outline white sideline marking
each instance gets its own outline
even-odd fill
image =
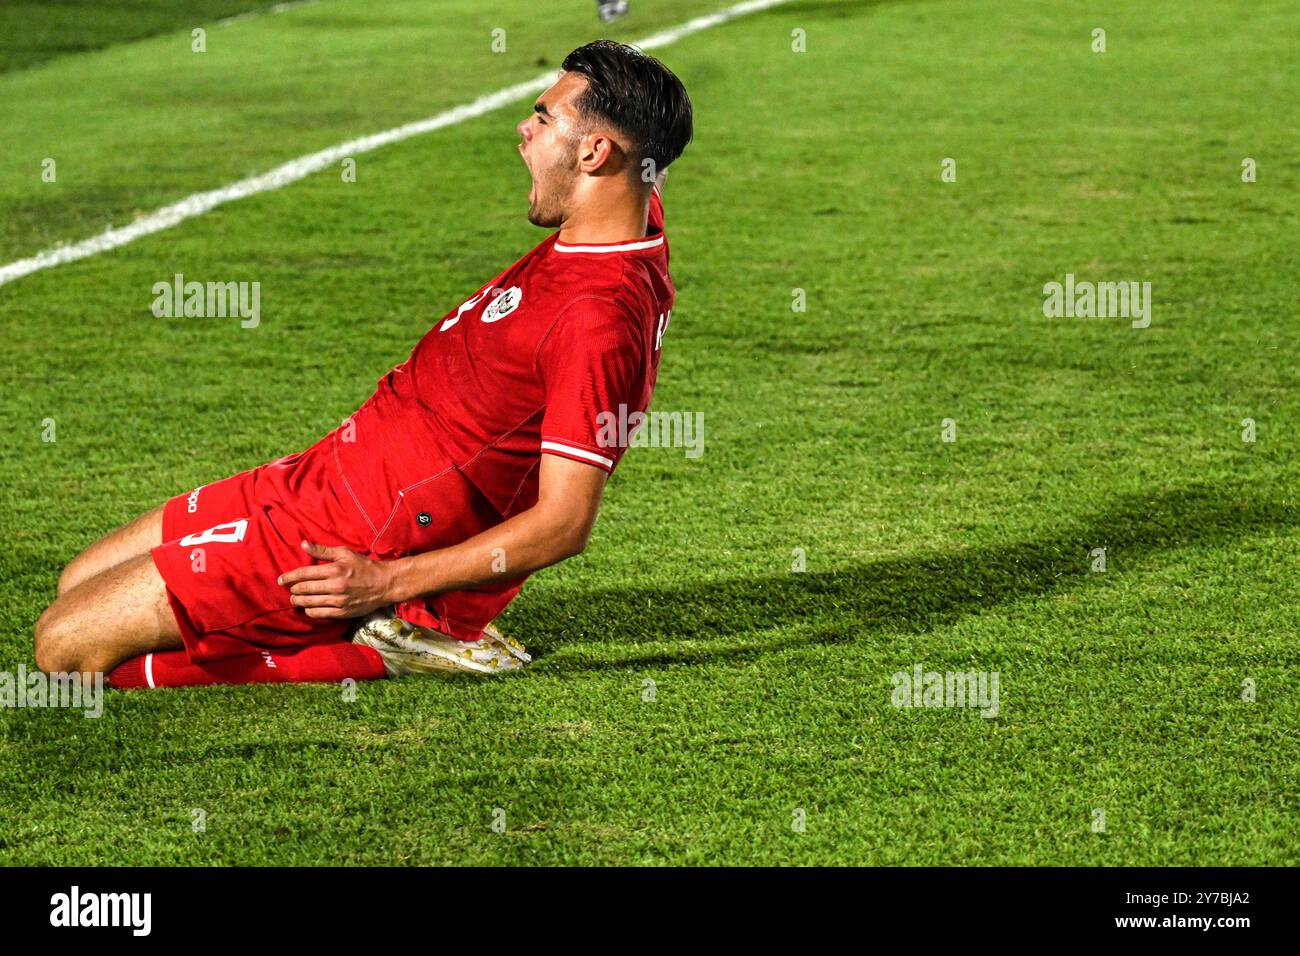
[[[213,190],[197,193],[141,217],[127,226],[111,228],[96,236],[72,244],[57,246],[0,267],[0,285],[47,268],[76,261],[117,248],[201,215],[221,205],[286,186],[347,158],[477,117],[529,95],[535,95],[550,86],[556,74],[552,70],[533,79],[509,86],[428,118],[352,140],[291,160],[264,173]],[[712,14],[697,17],[633,44],[644,51],[668,45],[682,38],[742,16],[786,3],[790,0],[747,0]]]
[[[261,17],[267,15],[274,15],[303,6],[314,5],[319,0],[288,0],[288,2],[277,3],[269,8],[249,11],[217,20],[217,25],[227,25]]]

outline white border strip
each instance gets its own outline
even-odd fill
[[[144,674],[147,685],[151,689],[155,688],[152,664],[153,664],[153,652],[146,653],[144,668]]]
[[[269,8],[253,10],[223,18],[217,21],[218,25],[227,25],[260,18],[264,16],[279,14],[299,7],[314,5],[319,0],[288,0],[288,2],[277,3]]]
[[[540,447],[542,452],[557,452],[581,458],[585,460],[604,465],[606,467],[612,469],[613,465],[613,460],[595,453],[582,449],[551,441],[542,441]]]
[[[556,77],[553,71],[482,96],[473,101],[435,115],[293,159],[269,171],[214,190],[194,194],[141,217],[129,225],[110,229],[99,235],[71,244],[56,247],[0,267],[0,285],[47,268],[84,259],[122,246],[204,214],[221,205],[286,186],[348,158],[394,143],[472,119],[549,87]],[[644,50],[665,46],[685,37],[740,17],[786,3],[790,0],[747,0],[710,15],[698,17],[633,44]]]
[[[563,244],[557,241],[553,246],[554,251],[565,253],[600,253],[643,250],[663,245],[663,236],[661,235],[652,240],[648,240],[609,245],[573,245]]]

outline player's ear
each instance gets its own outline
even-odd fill
[[[592,173],[600,167],[603,162],[602,156],[604,137],[597,133],[588,133],[580,139],[578,146],[578,161],[581,171],[585,173]]]
[[[603,169],[607,172],[615,168],[617,164],[618,144],[605,133],[593,132],[584,136],[579,145],[578,156],[580,168],[585,173],[594,174]]]

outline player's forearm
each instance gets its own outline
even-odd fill
[[[389,597],[395,603],[444,592],[464,589],[523,576],[577,554],[585,547],[590,527],[553,515],[542,509],[534,507],[457,545],[389,562],[391,574]]]

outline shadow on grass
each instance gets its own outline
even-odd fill
[[[1300,510],[1293,504],[1251,496],[1252,489],[1192,485],[1180,489],[1121,498],[1105,513],[1066,523],[1034,539],[945,552],[928,551],[830,572],[791,573],[703,581],[691,586],[663,588],[633,586],[570,594],[525,595],[528,642],[544,653],[580,643],[588,635],[604,635],[613,625],[629,644],[679,642],[681,649],[672,653],[629,654],[618,660],[555,660],[553,665],[564,670],[593,670],[753,656],[805,643],[851,643],[875,632],[924,632],[1020,599],[1078,587],[1091,575],[1091,549],[1106,548],[1107,574],[1124,575],[1150,570],[1162,552],[1209,546],[1279,528],[1300,526]],[[812,621],[816,630],[778,640],[772,630]]]

